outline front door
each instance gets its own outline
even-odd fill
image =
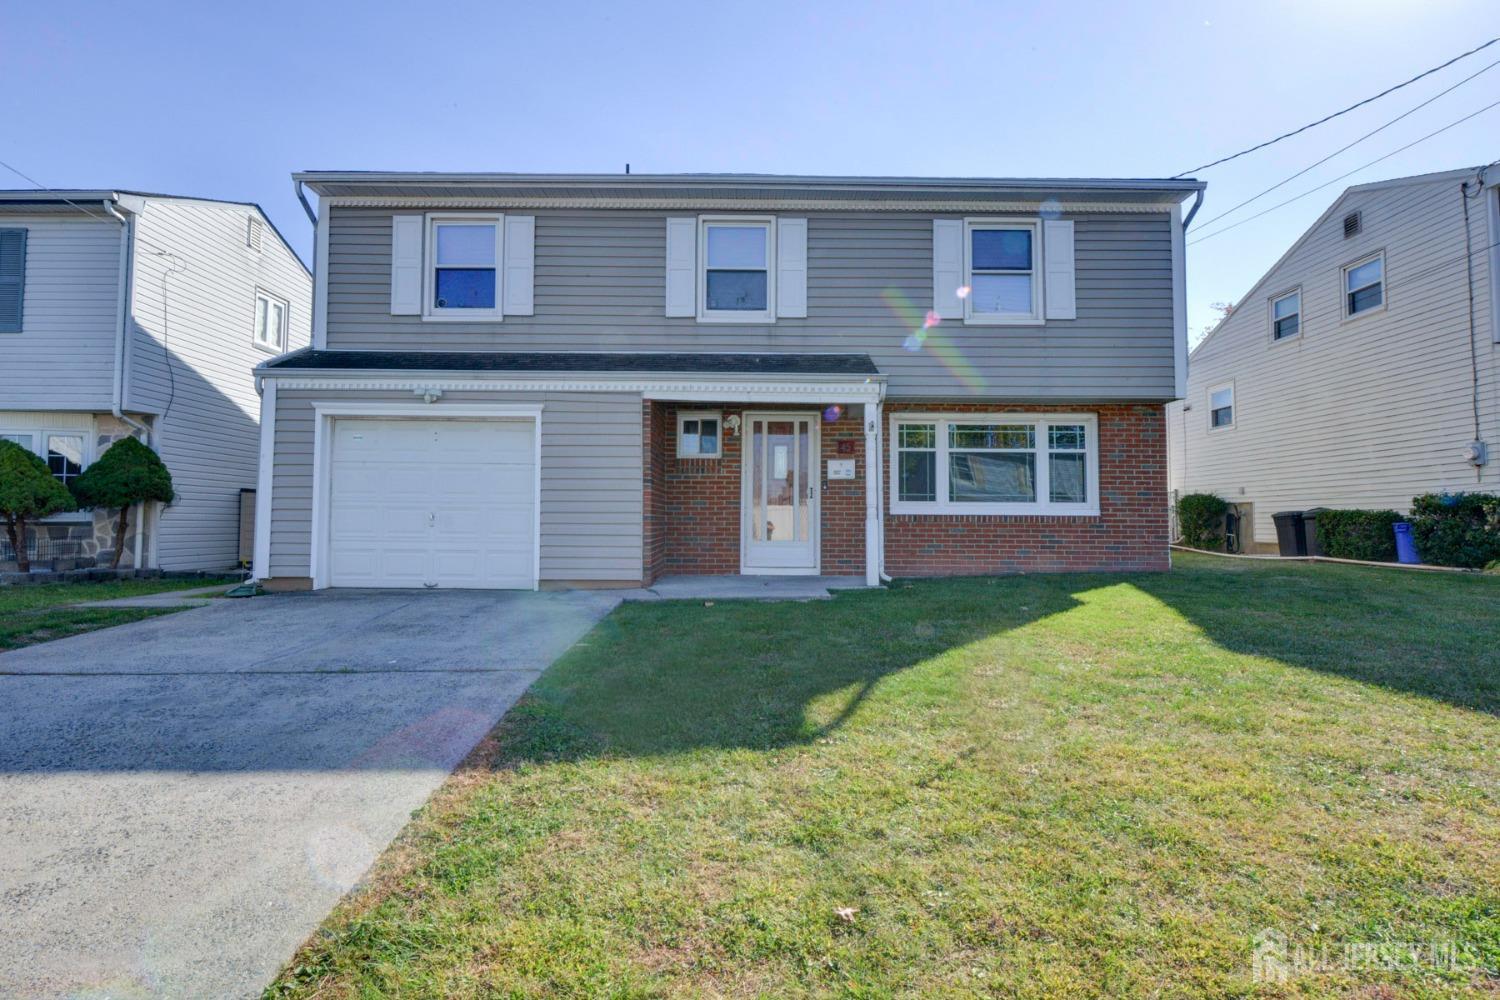
[[[785,414],[747,413],[743,468],[743,571],[747,573],[817,573],[818,567],[819,424],[817,414]]]

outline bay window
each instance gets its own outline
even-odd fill
[[[899,514],[1058,514],[1095,515],[1099,512],[1097,418],[1092,414],[937,414],[893,416],[890,429],[893,473],[891,512]]]

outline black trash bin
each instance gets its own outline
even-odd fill
[[[1325,555],[1318,531],[1317,524],[1319,514],[1327,510],[1327,508],[1317,507],[1303,512],[1302,516],[1305,545],[1305,554],[1309,556],[1321,556]]]
[[[1303,518],[1304,511],[1285,511],[1272,514],[1277,534],[1279,553],[1283,557],[1308,555]]]

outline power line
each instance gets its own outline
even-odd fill
[[[1193,245],[1215,237],[1295,202],[1320,190],[1349,177],[1438,135],[1500,105],[1500,101],[1496,101],[1409,143],[1304,192],[1243,219],[1187,242]]]
[[[1274,144],[1318,126],[1364,106],[1437,72],[1500,41],[1500,37],[1496,37],[1443,63],[1348,107],[1296,129],[1238,152],[1175,174],[1172,178],[1178,178],[1225,163]]]
[[[101,222],[116,221],[118,220],[108,220],[71,200],[66,197],[59,192],[46,186],[3,160],[0,160],[0,166],[20,177],[44,192],[57,195],[59,199],[72,207]]]
[[[1451,86],[1319,160],[1289,176],[1212,218],[1199,222],[1195,228],[1200,229],[1228,216],[1259,199],[1365,141],[1486,72],[1500,65],[1499,59]]]

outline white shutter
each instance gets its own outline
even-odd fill
[[[503,314],[529,316],[534,314],[534,244],[535,218],[531,216],[504,215],[504,229],[503,251],[504,259],[503,296]]]
[[[1045,220],[1043,224],[1045,319],[1076,319],[1074,225],[1072,221]]]
[[[420,315],[422,306],[424,217],[419,215],[393,215],[392,220],[391,296],[391,315]]]
[[[807,316],[807,232],[808,220],[804,218],[780,218],[777,222],[777,317],[803,318]]]
[[[666,219],[665,315],[669,317],[696,317],[697,253],[697,219],[692,217],[675,217]]]
[[[964,283],[963,244],[964,226],[961,220],[933,219],[933,309],[941,319],[960,319],[964,317],[963,302],[957,291]]]

